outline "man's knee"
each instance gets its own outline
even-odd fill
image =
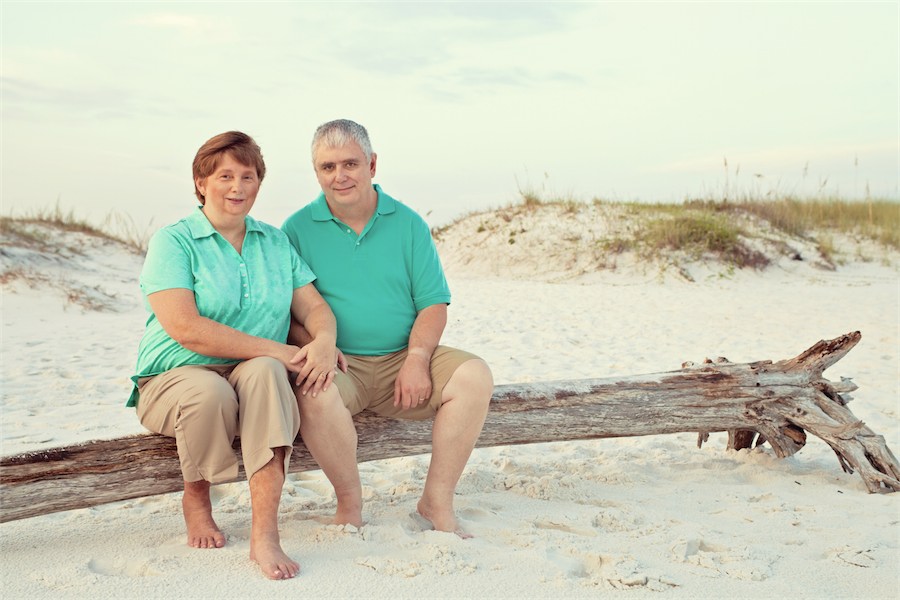
[[[321,391],[315,396],[309,394],[303,395],[297,392],[297,399],[301,417],[302,420],[307,419],[314,420],[318,418],[325,418],[333,415],[337,412],[346,411],[345,407],[337,386],[332,383],[327,390]]]
[[[491,370],[485,361],[479,358],[473,358],[461,364],[452,375],[444,389],[444,401],[448,400],[454,397],[464,396],[475,401],[489,402],[493,391],[493,379]]]

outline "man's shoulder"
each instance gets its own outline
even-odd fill
[[[311,202],[298,209],[286,218],[285,223],[305,219],[309,220],[311,217],[312,205],[314,204]]]
[[[299,227],[313,223],[313,208],[317,201],[312,201],[302,207],[286,218],[281,228],[283,230]]]
[[[379,207],[379,211],[383,214],[393,214],[398,217],[404,222],[408,222],[430,231],[430,227],[422,216],[414,209],[400,200],[386,193],[378,187],[380,198],[384,205]]]

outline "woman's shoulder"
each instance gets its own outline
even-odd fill
[[[272,237],[276,239],[282,239],[287,240],[286,234],[279,228],[266,222],[258,220],[252,217],[246,216],[247,231],[256,231],[261,233],[268,237]]]
[[[153,233],[149,241],[150,245],[170,243],[190,236],[190,230],[186,222],[187,218],[182,218],[180,220],[161,227]]]

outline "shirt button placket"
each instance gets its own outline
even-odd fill
[[[241,262],[240,266],[243,296],[244,300],[249,298],[249,291],[248,278],[246,270],[246,265]]]

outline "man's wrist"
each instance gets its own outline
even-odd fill
[[[429,362],[433,353],[423,348],[408,348],[407,353],[408,356],[413,356],[421,358]]]

